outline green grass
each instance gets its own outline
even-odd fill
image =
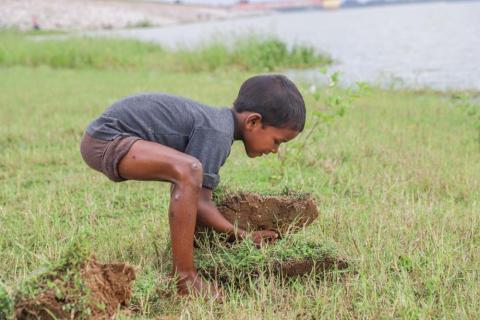
[[[338,261],[348,263],[345,259],[339,256],[334,245],[328,241],[310,238],[303,230],[298,233],[286,235],[271,245],[265,245],[261,248],[257,248],[253,242],[249,239],[239,242],[228,244],[220,237],[211,236],[197,241],[196,259],[199,272],[208,278],[227,285],[235,285],[244,290],[246,279],[255,279],[260,275],[282,277],[281,268],[282,264],[301,262],[311,262],[320,264],[327,261]],[[325,273],[313,272],[313,276],[323,277],[327,274],[333,274],[339,272],[346,272],[343,265],[336,268],[329,268]],[[349,271],[354,271],[353,266],[349,266]],[[312,278],[312,273],[307,275]]]
[[[181,48],[177,50],[165,49],[155,44],[125,39],[110,39],[87,37],[71,37],[64,39],[45,39],[40,41],[19,32],[9,31],[0,31],[0,65],[11,66],[16,65],[31,66],[35,67],[44,65],[56,68],[84,69],[88,68],[99,69],[123,69],[195,72],[234,69],[246,71],[269,71],[288,68],[300,68],[326,65],[331,63],[331,59],[327,55],[319,53],[310,46],[300,45],[289,48],[284,42],[273,36],[263,36],[259,35],[241,36],[235,39],[232,45],[227,45],[224,39],[213,39],[207,43],[191,49]]]
[[[5,319],[12,311],[13,303],[12,299],[1,283],[0,284],[0,319]]]
[[[462,94],[372,90],[328,124],[316,125],[314,114],[325,110],[323,99],[317,99],[302,86],[309,112],[305,133],[283,147],[280,155],[251,159],[246,156],[240,143],[235,143],[230,156],[221,172],[223,186],[270,193],[281,192],[286,188],[312,193],[318,201],[320,216],[307,232],[314,241],[330,241],[346,255],[354,259],[357,273],[343,278],[320,281],[305,279],[289,282],[263,276],[245,282],[246,290],[226,289],[226,302],[221,305],[166,296],[162,293],[171,289],[169,275],[171,262],[165,251],[168,246],[168,184],[152,182],[128,182],[115,184],[86,166],[79,155],[79,142],[86,124],[118,98],[135,92],[163,91],[186,96],[212,105],[227,106],[232,103],[242,81],[253,74],[236,70],[189,73],[158,72],[148,69],[58,69],[47,67],[3,66],[0,70],[0,218],[0,306],[9,306],[4,292],[11,296],[19,284],[42,265],[59,259],[69,241],[87,232],[99,261],[123,260],[136,266],[140,269],[134,290],[133,303],[140,319],[166,315],[197,319],[384,318],[417,318],[475,319],[480,312],[479,296],[480,232],[480,148],[478,137],[478,101]],[[330,93],[339,96],[347,94],[341,90]]]

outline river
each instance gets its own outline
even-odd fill
[[[384,86],[419,88],[431,88],[439,90],[450,90],[467,89],[480,90],[480,2],[455,2],[422,3],[371,7],[351,8],[329,11],[320,10],[283,13],[224,21],[216,21],[159,28],[153,28],[109,31],[106,33],[157,42],[165,46],[174,47],[180,45],[193,46],[219,35],[229,39],[233,33],[239,35],[252,32],[274,34],[290,44],[306,43],[330,54],[336,62],[328,72],[340,71],[343,83],[349,84],[359,81],[364,81]],[[288,71],[292,77],[306,78],[310,81],[322,81],[322,76],[318,70]]]

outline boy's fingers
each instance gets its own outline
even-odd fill
[[[257,247],[260,248],[264,245],[273,243],[277,240],[279,236],[277,232],[269,230],[263,230],[259,231],[256,231],[251,234],[251,238]]]
[[[274,231],[265,231],[266,238],[267,237],[274,239],[278,238],[278,234]]]

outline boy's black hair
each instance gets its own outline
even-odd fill
[[[245,81],[240,88],[238,95],[234,103],[234,110],[237,112],[249,111],[259,113],[262,117],[262,124],[280,128],[288,128],[300,132],[304,129],[306,113],[305,104],[302,96],[293,82],[283,75],[259,75],[250,78]]]

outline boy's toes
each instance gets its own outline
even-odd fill
[[[203,280],[198,274],[195,274],[179,280],[177,284],[177,288],[178,294],[183,296],[188,295],[192,295],[199,296],[203,298],[217,302],[223,302],[223,292],[215,283],[211,283]]]

